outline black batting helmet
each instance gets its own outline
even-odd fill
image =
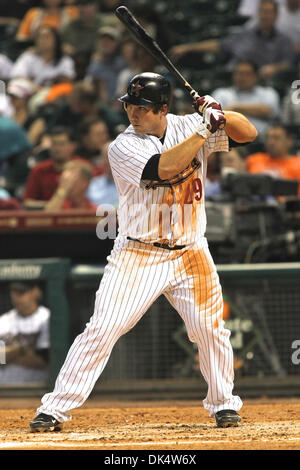
[[[146,72],[134,76],[130,82],[126,94],[119,98],[119,101],[136,105],[137,106],[150,106],[158,104],[169,104],[171,93],[171,87],[169,81],[160,74]]]

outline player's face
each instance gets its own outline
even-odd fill
[[[148,107],[138,106],[128,103],[126,103],[125,108],[130,122],[134,128],[135,132],[139,134],[148,134],[160,137],[162,136],[165,130],[166,126],[166,120],[165,116],[166,112],[166,108],[162,108],[158,113],[154,113],[151,106]]]

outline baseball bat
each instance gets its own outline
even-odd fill
[[[141,25],[129,10],[126,6],[119,6],[115,11],[116,15],[119,19],[127,28],[134,36],[138,43],[150,53],[156,60],[167,68],[178,80],[182,82],[187,90],[194,100],[198,100],[199,95],[191,86],[166,55],[161,49],[157,43],[147,32]]]

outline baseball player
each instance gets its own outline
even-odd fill
[[[77,337],[70,349],[55,384],[54,391],[45,395],[35,417],[30,424],[31,430],[61,430],[64,422],[71,419],[70,411],[82,405],[88,397],[107,362],[116,341],[136,324],[157,298],[163,294],[182,317],[190,340],[198,345],[201,372],[208,385],[207,396],[202,403],[220,427],[235,426],[241,420],[238,411],[242,406],[241,398],[233,395],[233,354],[229,338],[230,332],[224,328],[222,291],[215,265],[210,254],[205,236],[206,220],[204,202],[204,186],[207,162],[210,153],[217,151],[228,151],[230,139],[242,144],[254,140],[257,134],[256,129],[243,115],[232,112],[223,112],[219,103],[209,96],[202,97],[194,102],[195,113],[179,117],[167,112],[171,94],[170,84],[161,74],[143,73],[135,76],[130,82],[127,93],[121,97],[131,125],[110,144],[108,154],[113,175],[120,199],[118,212],[119,230],[96,296],[94,313],[82,334]]]

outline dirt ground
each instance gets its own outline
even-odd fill
[[[290,399],[258,399],[246,400],[241,411],[242,421],[238,428],[216,429],[214,419],[208,417],[208,412],[203,409],[201,401],[150,401],[146,402],[116,401],[109,401],[101,399],[90,399],[79,409],[72,411],[73,419],[65,424],[63,431],[59,433],[30,433],[28,422],[34,417],[36,408],[40,403],[39,399],[27,398],[22,399],[0,398],[0,450],[135,450],[296,450],[300,450],[300,398]]]

